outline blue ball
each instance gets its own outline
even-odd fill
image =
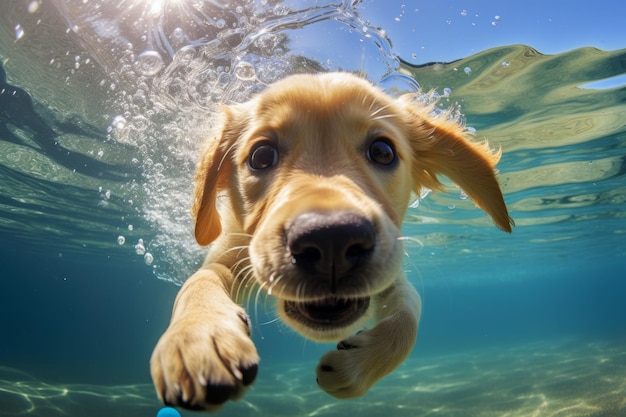
[[[169,407],[165,407],[161,409],[158,412],[156,417],[181,417],[181,415],[176,409]]]

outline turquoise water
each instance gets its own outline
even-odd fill
[[[363,15],[371,15],[377,3],[318,3],[316,8],[276,2],[262,2],[224,8],[206,2],[194,8],[188,3],[152,22],[127,0],[110,10],[104,2],[15,2],[0,13],[0,205],[0,275],[4,289],[0,294],[0,416],[155,416],[160,407],[149,378],[148,362],[153,346],[167,324],[178,285],[200,264],[204,252],[193,243],[189,214],[191,180],[203,133],[217,104],[244,99],[273,80],[294,72],[346,69],[364,72],[387,89],[438,91],[441,107],[456,105],[478,135],[503,148],[499,179],[516,226],[511,235],[501,232],[451,184],[448,193],[431,194],[408,211],[403,233],[416,239],[407,245],[406,272],[423,297],[424,307],[418,342],[409,360],[359,400],[337,401],[316,388],[314,369],[321,354],[334,346],[307,342],[277,321],[269,299],[257,306],[251,300],[253,335],[262,359],[258,379],[244,399],[223,407],[222,416],[329,416],[352,414],[367,416],[626,416],[626,243],[626,85],[626,48],[607,52],[588,45],[549,55],[522,44],[501,44],[449,62],[418,62],[420,55],[394,57],[394,44],[406,45],[406,39],[390,39]],[[419,19],[399,7],[392,17]],[[140,23],[125,26],[122,15]]]

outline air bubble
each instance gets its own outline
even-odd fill
[[[15,39],[16,41],[20,39],[24,36],[24,31],[21,26],[20,24],[16,24],[14,28],[15,30]]]
[[[117,237],[117,241],[118,245],[124,245],[125,243],[125,237],[122,235],[121,235]]]
[[[226,24],[225,20],[221,19],[218,19],[215,23],[218,28],[224,28]]]
[[[145,261],[146,265],[150,265],[153,263],[154,259],[153,255],[149,252],[146,252],[144,256],[144,263]]]
[[[243,81],[255,80],[256,76],[256,71],[253,65],[247,62],[241,61],[236,66],[234,71],[237,78]]]
[[[446,88],[443,89],[443,95],[444,97],[448,97],[450,96],[452,92],[451,88],[446,87]]]
[[[176,38],[181,38],[184,36],[184,32],[182,28],[178,27],[173,30],[173,36]]]
[[[148,50],[141,53],[138,57],[135,63],[135,66],[140,73],[145,76],[151,76],[155,75],[163,68],[164,64],[163,60],[160,54],[156,51]]]
[[[149,122],[147,118],[142,115],[138,115],[133,117],[131,127],[136,131],[142,132],[144,131],[148,128]]]
[[[128,226],[128,230],[131,231],[133,231],[134,227],[132,224],[129,224]]]
[[[464,71],[465,74],[470,75],[471,75],[472,71],[473,70],[469,67],[465,67],[463,71]]]
[[[143,239],[139,239],[137,244],[134,246],[136,254],[139,255],[144,255],[146,251],[144,244]]]
[[[39,8],[41,3],[39,1],[35,0],[36,1],[31,1],[28,6],[28,12],[32,14],[36,12]]]
[[[501,65],[506,68],[510,67],[510,62],[508,61],[503,61]]]
[[[128,122],[127,121],[123,116],[119,115],[113,119],[112,126],[117,129],[120,130],[124,129],[126,127]]]

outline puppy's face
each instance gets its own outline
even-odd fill
[[[251,234],[250,259],[257,279],[264,289],[279,300],[278,306],[281,318],[306,336],[318,340],[335,340],[352,333],[366,318],[371,296],[388,288],[400,273],[402,249],[398,240],[400,224],[407,206],[412,184],[410,166],[411,150],[404,132],[396,127],[405,125],[392,100],[375,92],[367,83],[335,78],[330,83],[312,83],[294,88],[287,83],[276,86],[257,100],[250,110],[251,122],[242,137],[235,158],[244,211],[244,230]]]
[[[426,186],[437,189],[436,170],[431,165],[440,166],[445,174],[463,179],[467,173],[456,172],[456,143],[445,151],[440,164],[434,147],[438,136],[457,135],[460,142],[464,141],[460,128],[450,131],[426,124],[422,113],[407,111],[407,103],[387,96],[366,81],[348,74],[327,74],[314,76],[294,76],[277,83],[248,103],[229,107],[221,140],[199,168],[195,211],[197,216],[196,235],[200,243],[208,243],[218,235],[222,227],[251,235],[249,254],[256,281],[277,300],[281,318],[304,335],[315,340],[338,340],[351,334],[367,320],[371,297],[388,289],[401,274],[402,245],[399,240],[401,223],[408,205],[411,191]],[[236,226],[221,223],[214,209],[215,192],[220,189],[227,190]],[[498,159],[488,160],[484,151],[484,161],[472,159],[464,164],[483,170],[476,176],[487,175],[494,181],[492,165]],[[479,202],[474,181],[470,179],[465,190]],[[476,149],[468,149],[465,143],[458,149],[475,157]],[[421,167],[415,163],[421,157],[424,161]]]

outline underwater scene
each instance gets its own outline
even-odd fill
[[[252,321],[252,336],[261,358],[257,380],[242,399],[225,404],[215,415],[244,416],[527,417],[626,417],[626,27],[623,23],[626,5],[603,1],[585,4],[531,1],[509,6],[494,1],[272,0],[13,0],[0,3],[0,249],[0,416],[159,417],[176,416],[159,401],[150,378],[149,361],[153,348],[168,323],[179,286],[201,265],[206,250],[194,241],[191,213],[194,170],[220,104],[246,101],[268,85],[291,74],[336,71],[357,72],[393,95],[415,91],[437,99],[437,108],[452,109],[477,136],[502,149],[498,178],[515,227],[505,234],[454,183],[445,180],[447,192],[426,192],[409,207],[402,231],[405,241],[404,271],[423,299],[418,341],[409,359],[360,398],[339,401],[317,387],[314,371],[320,357],[336,345],[310,342],[279,321],[271,295],[255,291],[245,305]],[[178,410],[183,417],[207,413]]]

